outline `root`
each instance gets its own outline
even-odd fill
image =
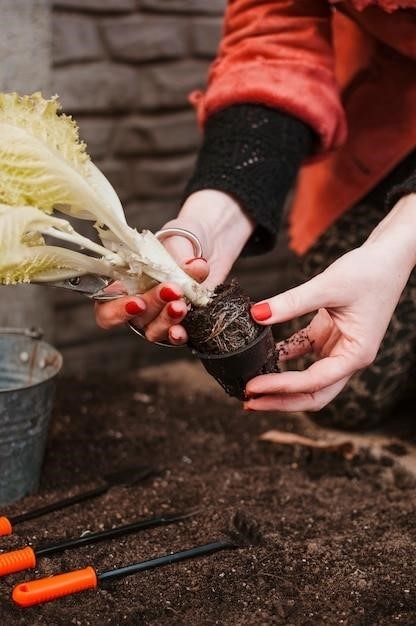
[[[244,294],[236,281],[232,281],[229,285],[220,285],[215,291],[213,299],[207,306],[191,310],[186,317],[184,324],[188,332],[190,343],[195,349],[202,353],[215,354],[223,354],[237,350],[251,342],[258,336],[262,329],[251,317],[250,312],[251,303],[248,297]]]

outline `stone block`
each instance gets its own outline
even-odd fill
[[[77,119],[80,133],[80,137],[87,145],[88,152],[93,160],[107,157],[110,153],[111,142],[116,120],[111,117],[107,118],[84,116],[79,116]]]
[[[48,0],[0,0],[0,10],[2,29],[0,37],[0,90],[5,91],[15,91],[25,94],[40,90],[48,92],[50,87],[50,63],[51,59],[50,42],[50,13]]]
[[[56,67],[53,73],[52,90],[59,95],[65,111],[69,113],[104,113],[136,110],[141,94],[141,89],[139,83],[139,75],[134,67],[102,62],[71,66]]]
[[[220,14],[224,12],[226,6],[227,0],[210,0],[208,3],[207,0],[139,0],[139,8],[143,9],[170,13],[174,12],[190,14],[194,13],[209,14]]]
[[[122,121],[115,133],[113,147],[114,153],[120,155],[169,154],[194,150],[198,147],[200,136],[193,111],[186,111],[155,116],[139,115],[127,118]]]
[[[134,11],[136,7],[136,0],[52,0],[52,4],[54,8],[72,9],[82,11],[110,12],[115,13],[120,13]]]
[[[135,196],[138,198],[168,198],[176,202],[182,193],[185,185],[193,169],[196,157],[187,155],[173,158],[144,158],[137,161],[133,169],[133,178],[132,183],[134,187]]]
[[[67,13],[59,13],[54,15],[52,25],[52,57],[54,64],[63,64],[67,63],[98,60],[106,54],[98,32],[96,21],[89,17]]]
[[[177,109],[189,106],[188,99],[189,93],[194,90],[203,88],[205,84],[209,63],[201,60],[184,60],[175,62],[151,65],[147,65],[137,69],[137,75],[138,107],[144,111],[167,109]]]
[[[218,17],[200,17],[192,19],[191,40],[192,51],[195,55],[212,58],[216,54],[221,35],[222,27],[222,18]]]
[[[172,59],[184,57],[188,53],[190,36],[189,29],[189,20],[178,17],[158,17],[134,15],[127,17],[119,18],[115,17],[110,20],[105,20],[101,27],[106,46],[113,59],[130,62],[140,62],[163,59]]]

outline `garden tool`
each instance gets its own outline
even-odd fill
[[[88,589],[95,589],[104,582],[121,578],[152,569],[225,550],[229,550],[256,545],[261,542],[261,536],[254,524],[247,524],[245,519],[236,514],[233,521],[234,527],[229,536],[219,539],[215,541],[176,552],[166,554],[147,560],[99,573],[92,566],[45,578],[23,582],[15,586],[12,595],[14,602],[20,606],[25,607],[36,605]]]
[[[56,287],[79,293],[98,302],[111,301],[127,295],[123,290],[106,291],[115,281],[113,279],[93,274],[87,274],[61,280],[39,282],[40,285]],[[192,244],[195,257],[202,257],[203,253],[202,246],[198,238],[191,232],[185,229],[179,228],[165,228],[156,232],[155,235],[159,240],[172,236],[181,236],[189,240]],[[130,322],[126,322],[131,330],[142,338],[146,340],[145,333],[139,328],[135,326]],[[155,344],[171,348],[180,348],[181,346],[162,341],[154,341]]]
[[[114,300],[126,295],[126,293],[120,290],[111,292],[105,290],[114,282],[113,279],[92,274],[86,274],[80,276],[59,280],[52,281],[47,283],[38,283],[40,284],[60,288],[79,293],[98,302],[102,302]]]
[[[39,285],[61,288],[80,293],[96,301],[101,302],[110,301],[125,296],[125,292],[121,290],[111,291],[107,291],[108,287],[115,282],[112,278],[105,277],[93,274],[86,274],[61,280],[47,281],[39,281]],[[156,238],[160,240],[172,236],[181,236],[189,240],[193,246],[195,257],[202,257],[202,246],[197,237],[191,232],[187,230],[179,228],[166,228],[160,230],[155,233]],[[138,335],[137,329],[133,328]],[[170,346],[172,344],[161,344]]]
[[[37,567],[37,557],[46,556],[67,550],[103,541],[117,537],[151,528],[178,522],[186,519],[197,513],[193,511],[191,512],[166,514],[138,521],[106,530],[84,535],[80,537],[72,538],[55,543],[37,547],[26,546],[20,549],[7,552],[0,554],[0,576]]]
[[[143,480],[155,472],[155,469],[149,466],[139,466],[116,471],[103,476],[103,482],[99,485],[91,489],[74,495],[28,511],[14,516],[0,516],[0,536],[10,535],[13,531],[13,527],[18,524],[47,514],[99,496],[105,494],[112,486],[129,484],[132,485]]]

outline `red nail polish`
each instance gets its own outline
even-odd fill
[[[125,308],[126,312],[130,315],[137,315],[143,312],[144,308],[141,306],[135,301],[129,301],[125,306]]]
[[[169,303],[167,307],[167,311],[169,316],[175,319],[182,317],[182,311],[180,311],[176,310],[172,303]]]
[[[272,312],[269,303],[259,303],[251,306],[251,314],[254,319],[258,321],[264,321],[268,319],[272,316]]]
[[[181,295],[175,292],[172,288],[168,287],[163,287],[160,291],[160,297],[164,302],[168,302],[179,299]]]

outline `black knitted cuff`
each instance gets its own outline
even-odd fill
[[[416,193],[416,169],[409,177],[399,184],[393,187],[387,195],[386,200],[386,207],[389,211],[396,203],[402,197],[412,193]]]
[[[209,188],[226,192],[237,200],[244,211],[255,220],[257,227],[243,250],[243,255],[264,253],[273,248],[280,224],[283,205],[287,195],[293,185],[302,161],[311,152],[315,133],[307,125],[292,116],[262,105],[243,104],[233,106],[218,112],[210,117],[206,123],[204,140],[199,152],[195,171],[185,190],[184,199],[195,191]]]

